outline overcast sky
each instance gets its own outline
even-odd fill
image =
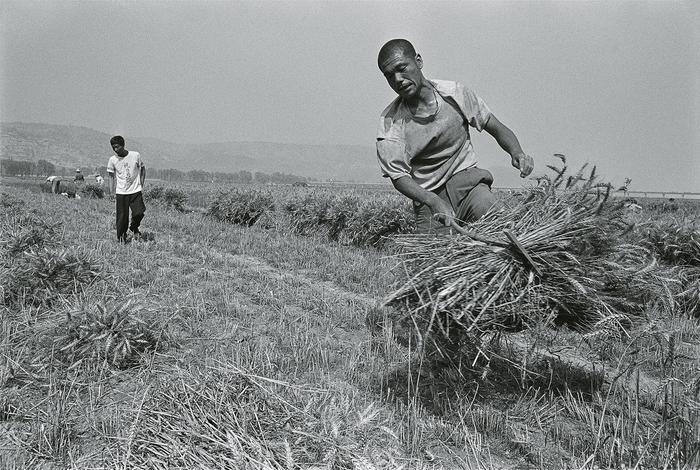
[[[127,137],[150,136],[178,142],[245,141],[373,145],[378,115],[394,96],[376,67],[376,55],[383,42],[399,36],[411,40],[423,57],[427,77],[458,80],[480,93],[496,116],[516,132],[525,150],[536,158],[540,171],[556,151],[567,154],[574,165],[589,161],[615,182],[631,176],[633,189],[700,191],[700,8],[695,1],[619,2],[558,1],[476,2],[243,1],[62,1],[0,0],[0,107],[2,120],[80,125]],[[509,164],[509,160],[487,134],[474,139],[483,166]]]

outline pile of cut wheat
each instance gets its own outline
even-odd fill
[[[389,237],[397,234],[410,232],[413,228],[413,216],[407,208],[405,201],[383,195],[369,195],[349,194],[337,195],[327,192],[318,192],[289,197],[282,206],[289,219],[289,225],[295,233],[304,235],[317,234],[326,235],[329,239],[346,245],[379,247],[385,243]]]
[[[80,191],[83,197],[90,198],[95,198],[100,199],[104,198],[105,193],[103,187],[95,184],[86,184]]]
[[[469,227],[469,231],[478,234],[479,240],[465,235],[438,237],[419,235],[399,237],[401,268],[408,277],[386,301],[409,318],[419,334],[424,336],[437,332],[451,337],[451,331],[465,332],[477,336],[490,331],[519,330],[531,325],[561,321],[582,329],[605,324],[625,325],[644,312],[651,302],[666,298],[664,278],[649,250],[639,244],[631,243],[628,234],[632,228],[625,220],[624,206],[610,199],[612,186],[598,182],[594,169],[584,177],[584,168],[574,175],[566,176],[565,158],[561,156],[563,167],[550,166],[557,176],[540,178],[538,186],[523,191],[520,195],[502,201],[482,219]],[[513,233],[532,262],[505,236],[505,230]]]
[[[100,275],[100,266],[89,254],[82,250],[72,247],[61,247],[57,239],[61,224],[43,220],[31,212],[22,210],[21,203],[17,203],[3,210],[0,229],[0,301],[3,305],[11,306],[51,304],[58,297],[76,292],[81,286],[88,285],[95,281]]]
[[[237,189],[218,193],[209,205],[208,215],[218,220],[240,225],[285,228],[298,235],[324,237],[342,244],[366,247],[380,247],[393,235],[413,231],[413,218],[405,199],[394,195],[389,197],[385,195],[352,193],[340,194],[325,190],[303,190],[288,192],[252,189],[248,190]]]
[[[247,226],[253,226],[265,215],[274,211],[274,199],[271,193],[265,191],[255,190],[245,191],[234,189],[227,191],[219,191],[210,204],[207,214],[212,217],[220,221]]]
[[[134,303],[128,300],[122,304],[99,302],[94,305],[82,304],[68,313],[66,322],[60,327],[54,342],[58,356],[72,368],[83,362],[105,363],[118,368],[125,368],[137,363],[143,353],[161,347],[165,339],[165,333],[153,322],[147,322],[142,319],[142,313],[138,315],[134,313],[135,308]]]
[[[161,186],[155,186],[144,191],[144,197],[147,201],[162,205],[169,209],[173,209],[180,212],[185,212],[186,210],[185,206],[188,201],[188,196],[184,191],[172,188],[165,188]]]

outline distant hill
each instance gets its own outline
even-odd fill
[[[141,152],[146,162],[156,168],[171,168],[181,170],[201,169],[207,171],[237,172],[242,170],[289,173],[324,180],[330,179],[363,182],[382,182],[376,162],[373,146],[349,145],[308,145],[261,142],[235,142],[196,144],[181,144],[148,137],[127,137],[127,148]],[[57,165],[93,167],[106,163],[111,153],[109,146],[110,134],[84,127],[36,123],[4,122],[0,124],[0,157],[31,161],[46,160]]]
[[[147,164],[155,168],[171,168],[185,171],[194,169],[235,173],[244,170],[270,173],[277,172],[313,178],[324,181],[330,180],[370,183],[388,182],[380,175],[373,146],[349,145],[309,145],[260,142],[235,142],[196,144],[181,144],[150,137],[131,138],[127,136],[127,147],[141,152]],[[109,145],[110,134],[84,127],[36,123],[4,122],[0,124],[0,158],[34,161],[42,159],[61,166],[94,168],[106,164],[111,152]],[[522,185],[525,181],[520,179],[517,170],[501,165],[485,166],[495,175],[495,185],[501,187]]]

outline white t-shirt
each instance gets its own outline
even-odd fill
[[[124,195],[137,193],[142,190],[141,180],[140,176],[141,168],[146,168],[141,159],[140,153],[133,151],[128,151],[127,155],[123,157],[112,155],[109,160],[107,167],[107,172],[115,175],[116,179],[116,194],[120,194]]]

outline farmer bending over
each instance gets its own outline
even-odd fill
[[[472,90],[457,82],[426,79],[422,73],[423,61],[410,42],[404,39],[394,39],[383,45],[378,56],[378,65],[391,88],[399,95],[381,114],[376,146],[380,166],[384,176],[390,178],[395,188],[413,201],[417,231],[426,232],[454,224],[455,219],[466,222],[477,220],[487,212],[494,202],[491,186],[493,178],[490,172],[479,168],[470,137],[469,125],[479,131],[486,130],[511,157],[512,166],[520,170],[520,176],[525,177],[532,172],[534,165],[533,159],[524,153],[514,133],[493,115],[482,99]]]
[[[56,194],[58,194],[61,180],[61,178],[55,175],[50,175],[52,176],[47,177],[46,182],[50,183],[51,185],[51,193]]]
[[[127,228],[131,230],[136,241],[142,237],[139,229],[140,223],[144,216],[145,206],[142,195],[142,190],[145,179],[145,167],[138,152],[125,150],[125,142],[123,136],[115,136],[110,139],[110,143],[115,155],[111,156],[108,162],[107,170],[110,177],[110,194],[116,195],[116,223],[117,237],[120,242],[127,242]],[[129,210],[131,210],[131,222],[129,225]]]

